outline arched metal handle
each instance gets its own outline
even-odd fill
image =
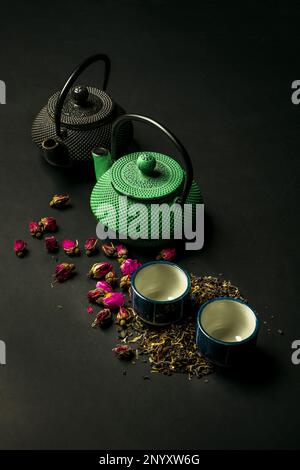
[[[183,187],[181,196],[177,200],[178,203],[184,203],[189,193],[193,180],[193,168],[191,160],[185,148],[177,138],[167,129],[157,122],[152,119],[148,117],[134,114],[126,114],[116,119],[112,127],[111,147],[111,151],[112,159],[115,160],[118,158],[116,154],[117,150],[117,138],[118,132],[120,128],[125,122],[130,121],[136,121],[141,122],[152,125],[157,128],[167,136],[179,151],[182,157],[184,163],[185,171],[185,179]]]
[[[89,66],[95,62],[99,60],[104,61],[105,65],[104,79],[102,88],[105,92],[110,74],[111,64],[110,60],[107,55],[99,53],[89,57],[85,60],[77,67],[73,71],[66,82],[61,91],[56,105],[54,118],[55,120],[56,135],[59,137],[62,137],[61,124],[61,115],[65,99],[69,91],[74,83],[82,72]]]

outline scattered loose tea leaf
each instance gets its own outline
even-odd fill
[[[119,359],[124,359],[128,360],[132,358],[134,355],[134,351],[130,346],[126,345],[119,345],[112,349],[112,351],[116,354]]]
[[[50,207],[59,208],[63,207],[68,203],[70,199],[69,195],[54,195],[49,203]]]
[[[131,308],[127,308],[132,314],[132,318],[130,323],[127,327],[128,334],[131,338],[126,342],[135,344],[138,351],[139,356],[144,355],[143,362],[150,364],[151,369],[150,373],[161,373],[168,376],[174,373],[186,373],[190,379],[195,376],[200,378],[208,375],[213,371],[213,367],[200,353],[198,347],[195,343],[195,316],[199,306],[208,300],[216,297],[223,296],[237,298],[244,300],[238,288],[232,284],[229,280],[219,279],[211,276],[197,277],[191,274],[191,290],[190,294],[191,304],[191,310],[186,318],[183,322],[156,329],[149,328],[145,325]]]

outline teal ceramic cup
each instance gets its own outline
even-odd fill
[[[255,349],[259,328],[259,321],[256,312],[247,304],[243,301],[227,297],[220,297],[211,300],[202,305],[198,312],[196,330],[196,342],[202,354],[215,364],[222,366],[233,366],[238,364],[252,353]]]
[[[147,323],[158,326],[166,325],[177,322],[182,319],[186,310],[185,308],[190,288],[190,277],[186,271],[174,263],[166,261],[153,261],[144,264],[135,271],[131,279],[131,289],[132,307],[141,319]]]

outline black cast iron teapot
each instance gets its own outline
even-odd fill
[[[91,151],[96,147],[111,148],[111,131],[114,120],[125,113],[124,109],[120,106],[105,92],[109,77],[111,65],[109,57],[104,54],[97,54],[89,57],[77,67],[71,74],[60,92],[53,94],[34,120],[32,128],[32,140],[41,149],[46,160],[51,165],[63,167],[68,167],[75,163],[92,161]],[[99,60],[105,62],[105,70],[102,90],[91,86],[73,86],[80,74],[90,65]],[[132,139],[132,125],[127,123],[122,128],[118,142],[118,150],[122,153],[126,150]]]

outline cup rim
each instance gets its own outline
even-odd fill
[[[197,326],[206,337],[212,341],[224,345],[237,346],[245,343],[255,337],[258,331],[260,322],[257,313],[247,302],[240,299],[225,296],[221,296],[207,301],[199,308],[197,316]],[[212,336],[206,331],[202,325],[201,320],[202,315],[204,310],[208,304],[221,300],[227,300],[236,302],[247,306],[252,312],[254,316],[255,320],[255,328],[251,335],[240,341],[235,341],[233,342],[220,340]]]
[[[168,304],[177,302],[182,299],[187,295],[190,290],[191,286],[191,282],[190,277],[187,271],[175,263],[169,261],[161,260],[155,260],[142,264],[133,274],[131,280],[131,286],[134,291],[138,295],[143,299],[149,302],[157,304]],[[137,275],[140,271],[146,267],[154,264],[158,264],[169,265],[181,271],[185,276],[187,280],[187,287],[184,293],[174,299],[170,300],[155,300],[145,296],[136,288],[135,283],[135,279]]]

